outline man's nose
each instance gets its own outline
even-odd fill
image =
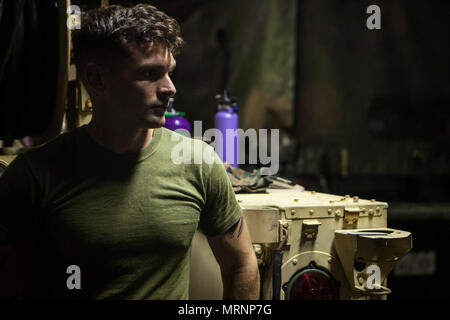
[[[166,75],[161,81],[160,85],[158,89],[158,93],[165,96],[171,97],[175,95],[176,93],[176,89],[169,75]]]

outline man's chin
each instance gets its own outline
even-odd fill
[[[163,127],[165,124],[165,118],[164,116],[162,117],[152,117],[144,120],[143,128],[151,129],[155,129]]]

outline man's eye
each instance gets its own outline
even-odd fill
[[[161,72],[156,71],[152,70],[148,70],[143,72],[143,76],[147,79],[152,80],[150,81],[155,81],[161,78],[162,76]]]
[[[151,78],[155,78],[157,76],[155,72],[153,71],[145,71],[144,74],[146,77]]]
[[[164,76],[165,73],[160,71],[148,70],[146,71],[144,71],[143,74],[145,78],[150,80],[151,81],[156,81],[160,79]],[[173,71],[171,72],[169,72],[168,75],[171,76],[173,75]]]

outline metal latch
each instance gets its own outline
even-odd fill
[[[304,220],[302,224],[302,233],[306,240],[315,240],[317,236],[319,227],[322,223],[317,220]]]
[[[358,207],[346,207],[344,210],[344,222],[347,224],[352,225],[356,225],[359,219],[359,216],[362,211],[363,213],[363,210]]]

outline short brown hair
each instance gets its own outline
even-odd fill
[[[73,31],[72,37],[74,60],[79,72],[83,69],[85,65],[91,61],[99,62],[105,59],[110,51],[128,54],[126,47],[130,44],[145,45],[149,44],[162,45],[166,46],[170,51],[174,55],[178,54],[185,41],[180,36],[180,27],[177,21],[153,6],[146,4],[140,4],[130,8],[117,5],[113,5],[105,8],[96,8],[82,14],[81,19],[81,28]]]

